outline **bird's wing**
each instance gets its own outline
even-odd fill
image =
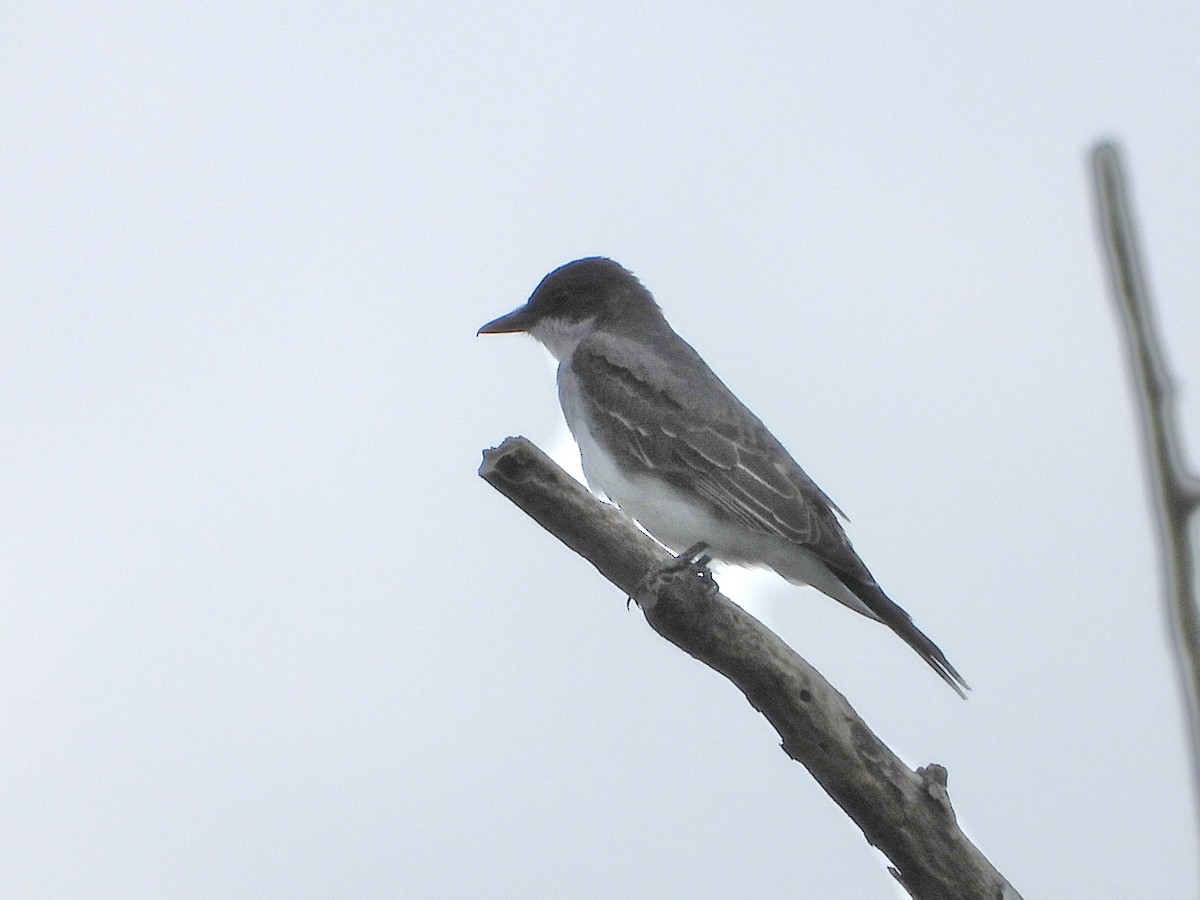
[[[717,378],[698,355],[683,342],[668,349],[673,355],[647,354],[641,346],[621,336],[598,333],[578,345],[569,363],[581,387],[594,437],[614,450],[624,462],[705,500],[716,512],[756,530],[801,545],[820,556],[832,569],[854,577],[870,577],[836,519],[833,504],[754,415]]]
[[[915,626],[910,616],[886,595],[852,547],[836,517],[833,504],[754,415],[733,395],[689,346],[681,341],[657,348],[661,353],[649,354],[626,338],[598,333],[578,345],[570,361],[574,375],[579,379],[592,435],[615,452],[626,465],[655,476],[707,502],[715,511],[748,527],[802,546],[817,556],[875,616],[889,626],[962,696],[967,685],[939,648]]]

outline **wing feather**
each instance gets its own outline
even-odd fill
[[[660,357],[639,353],[631,340],[599,332],[578,345],[571,359],[572,370],[582,385],[590,425],[604,443],[625,451],[622,458],[679,488],[703,499],[714,511],[754,529],[802,545],[821,556],[834,569],[859,578],[870,577],[836,519],[832,503],[753,414],[715,377],[689,346],[687,358],[662,361]]]
[[[614,450],[627,464],[664,480],[708,504],[715,513],[757,531],[784,539],[813,552],[864,606],[905,640],[962,697],[968,686],[942,652],[882,590],[854,550],[836,517],[837,509],[759,420],[721,383],[689,346],[679,340],[659,347],[661,354],[641,354],[629,339],[598,332],[578,345],[570,360],[573,373],[581,382],[589,425],[597,438]]]

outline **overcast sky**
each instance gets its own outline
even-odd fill
[[[821,670],[907,763],[946,765],[952,802],[969,836],[1026,897],[1195,897],[1200,869],[1180,707],[1159,598],[1152,526],[1122,344],[1097,247],[1087,155],[1102,135],[1121,140],[1194,460],[1200,452],[1200,8],[1195,4],[519,4],[74,4],[7,4],[0,13],[0,796],[0,896],[29,898],[106,897],[898,897],[884,862],[732,686],[658,638],[617,591],[476,476],[481,450],[517,433],[569,456],[548,354],[525,337],[474,337],[478,325],[521,304],[546,271],[577,256],[608,254],[640,275],[673,323],[847,513],[858,552],[975,689],[963,703],[894,635],[807,588],[719,573],[721,585]]]

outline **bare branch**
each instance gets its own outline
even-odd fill
[[[866,840],[890,858],[895,876],[917,900],[1019,900],[1019,895],[959,829],[946,791],[946,770],[935,764],[913,772],[873,734],[844,698],[821,675],[765,626],[715,590],[715,584],[690,570],[644,579],[673,558],[614,507],[601,503],[525,438],[509,438],[498,448],[485,452],[480,475],[557,537],[589,561],[627,596],[635,594],[649,624],[662,636],[731,680],[779,732],[787,755],[802,763],[863,831]]]
[[[1195,551],[1189,535],[1189,520],[1200,506],[1200,479],[1188,471],[1175,415],[1174,382],[1169,371],[1146,284],[1119,153],[1113,143],[1098,143],[1093,152],[1099,222],[1106,248],[1112,284],[1124,322],[1130,366],[1137,389],[1144,446],[1150,470],[1164,574],[1166,610],[1191,729],[1194,797],[1200,790],[1200,621],[1196,593]]]

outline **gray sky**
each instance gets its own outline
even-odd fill
[[[732,686],[659,640],[615,590],[475,476],[480,450],[516,433],[563,448],[548,355],[525,338],[474,338],[479,324],[522,303],[544,272],[578,255],[609,254],[639,274],[680,330],[851,517],[850,536],[876,575],[976,688],[963,704],[891,633],[813,592],[761,577],[718,580],[827,675],[908,763],[947,765],[952,799],[968,834],[1027,897],[1195,896],[1198,865],[1181,721],[1157,592],[1154,546],[1122,348],[1095,240],[1086,152],[1100,135],[1122,139],[1194,457],[1200,453],[1200,53],[1200,10],[1193,4],[613,5],[525,4],[517,11],[452,3],[417,6],[10,4],[0,14],[0,304],[0,509],[0,895],[8,897],[790,897],[895,897],[883,863]]]

